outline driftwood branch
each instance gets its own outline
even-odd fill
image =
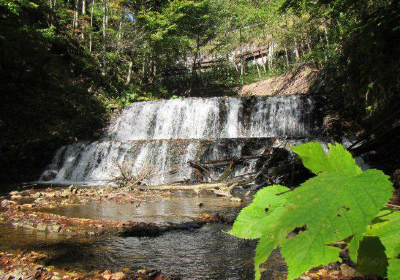
[[[228,184],[224,183],[202,183],[204,184],[186,185],[172,185],[152,186],[138,186],[138,189],[147,190],[192,190],[196,191],[205,190],[212,190],[222,188],[226,188]]]
[[[204,174],[207,174],[205,175],[209,176],[209,170],[200,163],[198,163],[194,161],[189,161],[188,163],[190,167],[191,167],[198,170]]]
[[[125,162],[122,164],[116,161],[113,162],[117,168],[119,172],[119,175],[108,181],[115,183],[120,187],[131,187],[139,185],[143,183],[143,181],[150,177],[150,176],[153,172],[153,168],[149,166],[145,166],[138,171],[135,172],[132,167],[134,167],[132,163]]]
[[[221,175],[217,180],[217,182],[221,182],[227,179],[229,176],[234,170],[235,165],[239,162],[238,160],[234,158],[225,169],[223,173]]]
[[[213,165],[217,163],[226,163],[228,164],[234,160],[238,162],[241,162],[247,160],[255,159],[259,159],[268,156],[263,154],[262,155],[250,156],[243,156],[239,158],[224,158],[215,160],[205,161],[207,162],[202,162],[199,164],[206,165]]]

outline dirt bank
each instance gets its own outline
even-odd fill
[[[259,82],[258,82],[243,86],[237,93],[241,96],[270,96],[278,94],[282,95],[299,94],[305,94],[309,93],[310,86],[316,77],[316,71],[309,67],[304,66],[295,69],[291,71],[275,77],[268,78]]]

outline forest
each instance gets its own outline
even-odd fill
[[[9,178],[20,179],[14,172],[27,174],[48,161],[55,148],[74,139],[92,139],[114,112],[135,101],[140,101],[195,96],[233,96],[241,86],[290,71],[304,65],[309,65],[318,76],[310,90],[319,93],[328,110],[341,114],[348,122],[339,122],[337,116],[332,118],[337,132],[344,123],[356,121],[352,134],[378,126],[381,119],[398,108],[399,72],[399,17],[397,1],[357,1],[349,0],[327,1],[132,1],[18,1],[2,0],[1,5],[1,54],[0,63],[2,95],[1,124],[2,168]],[[249,50],[268,50],[257,57],[263,63],[250,63],[257,58]],[[395,118],[392,114],[388,121],[384,131],[390,130]],[[53,147],[47,155],[43,155],[49,147]],[[24,159],[17,163],[15,157]]]
[[[400,206],[400,3],[396,0],[30,0],[0,0],[0,279],[159,279],[398,279],[400,275],[399,212]]]

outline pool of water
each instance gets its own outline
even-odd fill
[[[217,197],[214,195],[202,195],[198,196],[183,192],[169,196],[155,197],[153,196],[145,197],[142,202],[136,202],[132,204],[126,203],[121,204],[112,201],[92,202],[82,205],[72,205],[64,206],[52,209],[45,209],[44,211],[70,217],[81,218],[87,218],[99,220],[131,221],[144,222],[153,222],[161,224],[166,223],[174,223],[187,222],[197,218],[202,214],[207,213],[219,213],[233,219],[238,214],[240,210],[250,202],[250,198],[244,198],[244,201],[240,203],[231,201],[230,198],[222,197]]]
[[[223,232],[230,229],[230,225],[218,224],[207,224],[201,228],[185,231],[171,231],[157,237],[128,237],[112,236],[82,237],[36,232],[31,230],[11,228],[3,225],[0,229],[0,250],[6,251],[21,250],[32,250],[44,252],[51,256],[46,264],[69,269],[85,270],[83,271],[127,268],[134,269],[156,269],[168,274],[178,275],[186,279],[253,279],[253,259],[256,242],[238,239]],[[120,204],[113,202],[94,202],[83,205],[73,205],[51,210],[52,212],[72,217],[77,217],[116,220],[130,220],[161,223],[168,222],[178,223],[190,220],[202,213],[221,213],[225,215],[235,216],[246,203],[241,204],[225,198],[218,198],[214,196],[190,196],[189,195],[153,198],[139,206],[132,204]],[[284,263],[276,251],[269,262],[266,279],[283,279]]]

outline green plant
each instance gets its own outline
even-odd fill
[[[267,187],[261,190],[256,194],[252,203],[241,211],[229,233],[237,237],[249,239],[260,239],[256,249],[255,262],[255,278],[260,279],[259,265],[265,262],[275,248],[280,247],[288,266],[288,279],[295,279],[308,270],[314,267],[340,261],[339,252],[343,249],[348,249],[351,259],[355,262],[365,258],[365,238],[379,237],[385,248],[387,266],[379,271],[377,263],[372,269],[374,273],[394,279],[398,275],[399,265],[400,240],[399,235],[399,211],[383,208],[392,195],[392,185],[387,176],[380,171],[373,169],[362,171],[356,164],[350,153],[341,145],[329,145],[329,153],[325,153],[321,143],[312,142],[291,148],[302,160],[304,165],[316,175],[294,190],[278,185]],[[361,272],[363,267],[359,266]]]

